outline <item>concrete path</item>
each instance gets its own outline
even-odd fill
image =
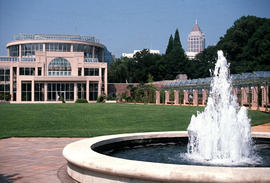
[[[63,158],[62,153],[63,148],[68,144],[74,141],[79,140],[83,138],[9,138],[0,140],[0,183],[40,183],[73,183],[74,181],[67,175],[66,170],[66,160]],[[252,126],[252,131],[265,131],[270,132],[270,123],[253,127]]]

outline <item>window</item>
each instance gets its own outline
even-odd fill
[[[16,101],[16,95],[17,91],[16,93],[17,89],[17,67],[13,67],[13,101]]]
[[[83,99],[81,98],[86,99],[86,83],[78,83],[77,86],[77,96],[79,99]]]
[[[82,68],[78,68],[78,76],[81,76],[82,72]]]
[[[33,56],[35,55],[35,51],[43,51],[43,44],[38,43],[36,44],[22,44],[21,47],[21,55],[24,56]]]
[[[22,101],[31,101],[31,88],[32,90],[31,82],[22,82],[22,89],[21,91]]]
[[[99,76],[99,68],[84,68],[84,76]]]
[[[105,79],[105,68],[102,68],[102,85],[101,90],[103,94],[105,91],[105,85],[104,87]]]
[[[10,69],[8,68],[0,68],[0,100],[10,100]]]
[[[35,75],[35,68],[20,67],[19,70],[19,74],[22,75]]]
[[[60,101],[62,96],[66,101],[73,101],[74,99],[74,83],[48,83],[47,88],[47,96],[49,101]]]
[[[34,97],[35,101],[44,101],[44,83],[35,83],[35,90]]]
[[[48,70],[48,75],[51,76],[70,76],[71,74],[71,65],[66,59],[61,57],[58,57],[54,59],[49,63]]]
[[[40,67],[38,67],[38,76],[41,76],[42,74],[42,68]]]
[[[89,100],[92,101],[96,101],[98,97],[98,83],[90,82],[89,85]]]
[[[17,45],[13,45],[15,46],[10,46],[9,49],[9,56],[14,56],[18,57],[19,55],[19,46]]]
[[[70,50],[71,44],[63,43],[46,43],[45,45],[45,49],[46,51],[59,52],[70,52]]]
[[[84,52],[84,57],[88,58],[92,58],[92,51],[93,47],[89,45],[79,44],[73,44],[73,51],[76,52]]]

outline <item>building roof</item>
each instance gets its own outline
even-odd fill
[[[81,41],[92,42],[99,43],[99,40],[92,36],[73,35],[66,35],[48,34],[25,34],[21,33],[14,36],[14,41],[31,40],[47,40],[45,39],[66,40]]]
[[[193,29],[192,27],[192,32],[196,32],[197,31],[202,32],[198,24],[198,21],[196,19]]]

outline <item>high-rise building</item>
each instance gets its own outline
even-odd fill
[[[193,26],[192,30],[188,36],[188,51],[186,53],[189,59],[191,59],[195,58],[196,55],[204,50],[205,46],[205,36],[203,32],[201,30],[198,24],[197,19],[195,22],[194,28]]]

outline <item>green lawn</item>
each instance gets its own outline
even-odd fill
[[[186,130],[192,114],[196,114],[198,110],[202,111],[204,107],[180,106],[150,105],[120,104],[0,104],[0,138],[10,137],[14,136],[19,137],[33,136],[46,137],[89,137],[108,134],[126,133],[133,132],[162,131],[167,131]],[[249,111],[249,116],[252,120],[252,125],[270,122],[270,115],[262,112],[254,111]]]

